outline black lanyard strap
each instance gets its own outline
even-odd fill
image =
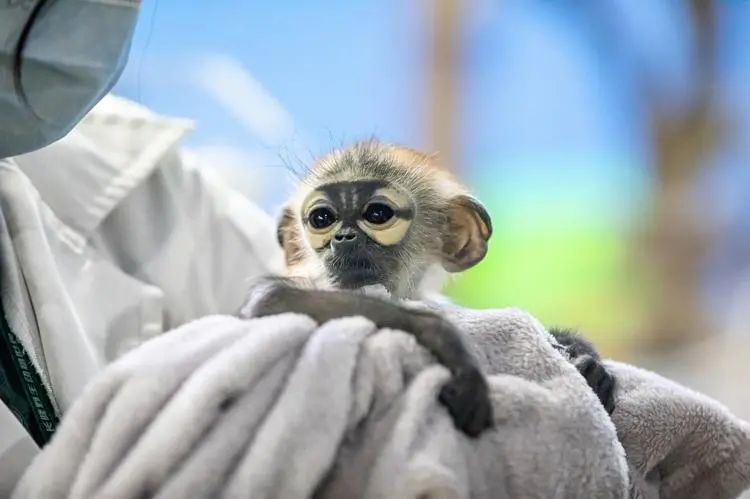
[[[41,447],[49,441],[54,433],[59,421],[49,394],[25,349],[11,328],[1,298],[0,300],[0,399],[12,412],[37,444]],[[0,284],[4,273],[7,269],[4,256],[0,252]],[[0,225],[2,222],[2,212],[0,208]]]
[[[10,409],[40,447],[44,446],[51,438],[58,424],[58,419],[46,389],[22,345],[10,328],[0,302],[0,398]]]

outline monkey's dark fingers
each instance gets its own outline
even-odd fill
[[[491,428],[493,424],[493,412],[487,384],[485,378],[478,369],[472,368],[456,374],[442,388],[438,397],[439,401],[446,407],[456,427],[471,438],[476,438],[485,430]]]
[[[612,415],[614,411],[615,407],[615,402],[614,395],[616,383],[614,376],[607,376],[607,382],[612,386],[601,388],[601,393],[605,394],[604,399],[600,398],[608,415]]]
[[[588,355],[585,355],[575,360],[575,365],[597,396],[607,412],[610,416],[615,409],[614,397],[614,393],[616,386],[616,381],[614,376],[608,372],[602,362]]]

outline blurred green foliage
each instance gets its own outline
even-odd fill
[[[547,326],[558,325],[578,328],[598,345],[605,354],[624,354],[637,339],[647,317],[650,300],[647,293],[646,277],[633,256],[633,231],[627,220],[638,217],[641,204],[633,201],[640,196],[637,179],[619,177],[611,167],[601,178],[611,180],[605,182],[583,169],[537,170],[487,173],[472,183],[493,218],[494,232],[487,257],[476,267],[455,278],[445,291],[457,303],[474,308],[518,307],[527,310]],[[628,203],[629,209],[621,210],[623,201]]]

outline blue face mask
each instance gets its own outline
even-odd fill
[[[43,147],[67,134],[75,125],[112,87],[119,77],[126,63],[141,0],[0,0],[0,158],[17,155]],[[30,26],[19,59],[17,52],[26,26]],[[14,71],[15,62],[20,62],[20,72]]]

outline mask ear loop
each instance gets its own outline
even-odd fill
[[[38,0],[31,10],[28,18],[19,36],[18,42],[14,53],[12,70],[13,84],[15,92],[26,108],[38,118],[40,118],[33,109],[23,88],[21,80],[22,74],[22,56],[31,30],[44,6],[50,3],[46,0]]]

